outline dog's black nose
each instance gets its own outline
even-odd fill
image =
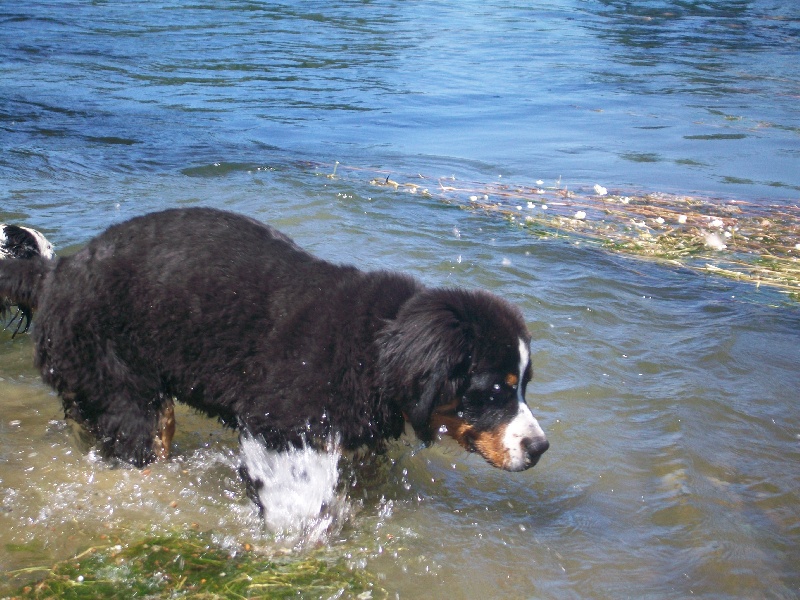
[[[548,440],[544,438],[526,438],[522,440],[522,444],[528,456],[528,460],[530,461],[530,467],[536,464],[543,453],[549,449],[550,445]]]

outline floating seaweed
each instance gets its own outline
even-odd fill
[[[26,575],[43,572],[35,581],[23,584],[8,598],[65,599],[128,598],[139,597],[156,598],[211,599],[327,597],[366,599],[386,597],[386,592],[364,571],[350,566],[343,560],[329,561],[322,554],[266,556],[247,544],[235,551],[218,547],[199,533],[170,535],[146,539],[126,546],[120,544],[89,548],[77,556],[52,566],[34,567],[6,573],[6,577],[18,580]]]
[[[368,180],[371,185],[432,197],[461,208],[501,216],[514,225],[537,236],[586,240],[612,252],[665,262],[709,274],[772,287],[786,294],[795,301],[800,301],[800,208],[797,203],[784,205],[764,204],[662,193],[626,193],[610,190],[600,185],[570,190],[559,180],[551,187],[538,180],[535,186],[520,186],[498,182],[488,183],[456,181],[455,177],[429,178],[420,175],[404,177],[378,175]],[[359,167],[339,167],[343,170],[363,172]]]

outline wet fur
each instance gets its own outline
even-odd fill
[[[35,360],[44,380],[60,393],[66,414],[94,433],[105,454],[141,466],[168,452],[172,397],[262,440],[270,448],[283,449],[307,442],[321,446],[334,434],[347,450],[363,446],[378,448],[402,433],[407,419],[420,439],[432,441],[439,422],[432,416],[440,408],[453,416],[460,398],[479,397],[475,372],[518,372],[518,343],[530,341],[520,312],[491,293],[426,288],[408,276],[389,272],[369,272],[326,262],[307,253],[278,231],[249,218],[212,209],[194,208],[165,211],[140,217],[110,228],[74,256],[54,260],[0,261],[0,293],[36,311]],[[517,401],[481,408],[482,398],[466,409],[473,430],[488,430],[513,417]]]

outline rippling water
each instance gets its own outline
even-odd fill
[[[796,205],[800,194],[799,11],[793,4],[764,0],[721,2],[573,0],[524,7],[505,2],[149,3],[0,3],[0,219],[43,229],[63,254],[114,222],[166,206],[204,204],[245,212],[276,225],[319,255],[369,268],[405,269],[429,284],[488,288],[521,305],[533,335],[534,379],[527,398],[553,445],[536,469],[518,474],[499,473],[448,441],[425,450],[408,437],[372,465],[344,464],[348,507],[324,540],[329,552],[378,577],[391,596],[472,598],[757,597],[795,598],[800,594],[800,408],[800,309],[770,290],[610,255],[577,240],[536,238],[490,214],[463,211],[438,199],[368,184],[376,176],[420,174],[435,187],[438,177],[529,185],[537,180],[740,199],[759,205]],[[77,436],[31,365],[30,341],[0,336],[0,570],[11,571],[69,557],[113,532],[132,537],[185,528],[209,531],[223,548],[252,543],[267,549],[293,543],[264,531],[236,476],[236,438],[192,412],[179,413],[176,459],[144,471],[108,468]]]

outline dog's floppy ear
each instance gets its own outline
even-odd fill
[[[386,327],[380,341],[380,368],[383,399],[399,407],[421,441],[430,442],[434,436],[430,422],[433,411],[438,407],[453,403],[463,391],[468,375],[472,358],[476,324],[469,314],[469,293],[461,290],[437,289],[423,291],[414,296],[403,306],[396,319]]]

